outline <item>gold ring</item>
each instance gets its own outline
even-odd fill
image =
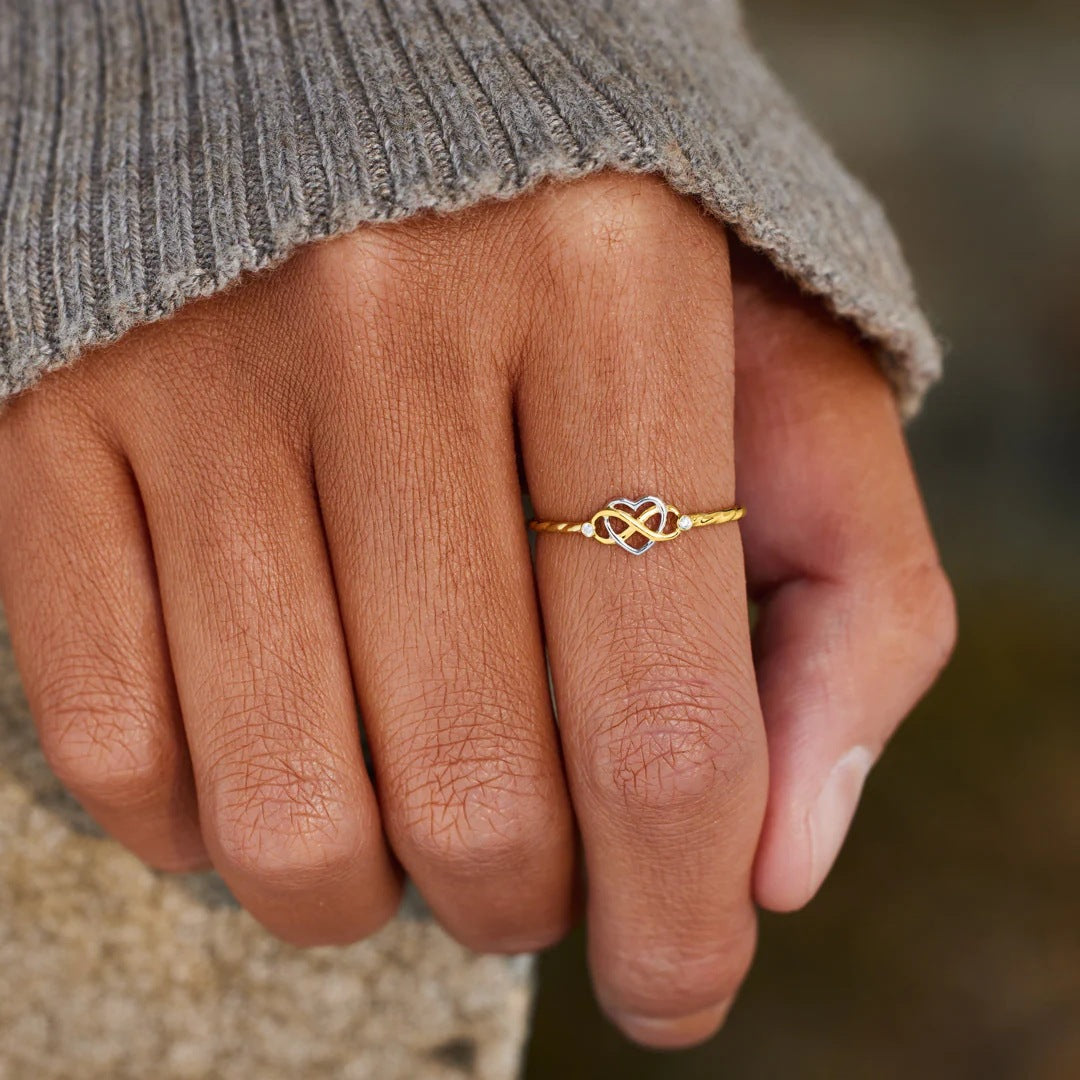
[[[543,533],[575,533],[608,545],[615,544],[632,555],[641,555],[656,543],[673,539],[695,527],[736,521],[745,516],[745,509],[740,506],[709,512],[684,514],[655,495],[637,499],[615,498],[585,522],[529,521],[529,529]],[[644,539],[636,543],[630,543],[636,537]]]

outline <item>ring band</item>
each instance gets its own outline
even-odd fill
[[[695,527],[736,521],[745,516],[745,509],[740,506],[709,512],[684,514],[655,495],[637,499],[615,498],[585,522],[529,521],[529,530],[542,533],[575,533],[608,545],[615,544],[632,555],[641,555],[656,543],[673,539]],[[629,542],[637,536],[644,540],[636,544]]]

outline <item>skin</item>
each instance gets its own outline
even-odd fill
[[[451,935],[479,950],[514,952],[547,947],[567,932],[585,891],[594,982],[601,1005],[630,1037],[659,1048],[692,1045],[719,1027],[753,956],[756,905],[792,911],[815,894],[842,842],[867,767],[946,661],[954,636],[953,602],[924,515],[891,394],[867,350],[691,203],[654,178],[605,174],[455,214],[372,228],[304,249],[285,265],[90,354],[12,402],[0,416],[0,591],[45,755],[61,779],[105,828],[151,866],[178,872],[213,864],[254,917],[296,945],[353,942],[393,915],[405,870]],[[538,517],[581,521],[615,495],[659,494],[687,511],[725,507],[738,499],[750,509],[744,523],[699,529],[638,559],[577,537],[541,535],[532,566],[520,503],[519,457]],[[355,717],[358,702],[374,756],[374,784],[364,768]],[[549,702],[545,644],[557,701],[558,728]],[[747,595],[760,605],[752,643]]]

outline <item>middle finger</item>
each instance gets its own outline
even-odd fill
[[[464,334],[456,318],[471,305],[454,302],[453,282],[432,286],[403,269],[386,284],[355,273],[347,278],[349,318],[340,337],[357,360],[328,407],[314,455],[317,481],[360,703],[371,745],[384,823],[394,850],[443,925],[463,943],[487,951],[522,952],[548,945],[564,933],[571,915],[572,823],[553,723],[517,475],[509,387],[484,333]]]

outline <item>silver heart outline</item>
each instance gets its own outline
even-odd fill
[[[646,524],[651,517],[659,514],[659,525],[661,529],[666,522],[669,510],[666,503],[657,496],[646,496],[636,501],[623,498],[611,499],[606,508],[627,511]],[[642,555],[652,547],[656,541],[649,539],[639,548],[632,546],[603,519],[602,523],[608,537],[624,550],[633,555]],[[647,506],[653,511],[642,518],[640,511]]]

